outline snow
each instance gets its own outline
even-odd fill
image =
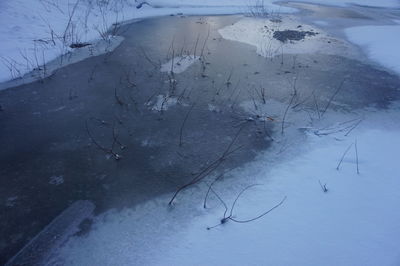
[[[203,1],[197,0],[150,0],[146,1],[152,4],[164,6],[180,6],[184,5],[203,6],[230,6],[228,5],[237,6],[250,6],[255,4],[258,0],[201,0]],[[344,6],[351,4],[362,5],[366,6],[391,7],[396,7],[400,6],[400,2],[397,0],[378,0],[380,1],[372,0],[308,0],[306,1],[298,1],[301,2],[307,2],[327,5]],[[268,7],[275,1],[273,0],[264,0],[263,3]]]
[[[221,29],[219,31],[223,38],[230,40],[241,42],[255,46],[257,49],[257,53],[265,57],[274,57],[283,53],[288,54],[296,54],[315,53],[320,54],[343,55],[350,56],[352,53],[351,47],[344,41],[330,36],[320,29],[312,26],[304,24],[293,17],[286,16],[281,18],[282,22],[277,23],[268,19],[264,19],[251,17],[244,18],[234,24]],[[313,32],[317,35],[307,35],[303,40],[282,42],[273,37],[276,31],[292,30],[306,32]]]
[[[374,0],[309,0],[305,1],[302,2],[305,2],[328,5],[338,6],[357,5],[363,6],[382,7],[388,8],[399,7],[400,5],[400,1],[396,0],[378,0],[380,1]]]
[[[399,51],[400,43],[400,26],[394,25],[389,25],[387,26],[368,26],[354,27],[346,29],[345,30],[347,37],[350,41],[362,47],[370,59],[400,74],[400,55]]]
[[[87,1],[79,1],[75,9],[75,2],[64,1],[24,0],[1,1],[0,16],[0,36],[2,43],[0,50],[0,81],[19,78],[34,68],[43,65],[43,62],[48,62],[63,54],[76,50],[69,48],[69,45],[77,42],[88,43],[96,43],[107,29],[111,28],[113,23],[118,23],[151,17],[181,13],[186,15],[195,14],[228,14],[243,13],[248,7],[241,6],[191,7],[191,6],[155,8],[145,5],[140,9],[136,8],[137,3],[126,1],[110,1],[111,5],[103,6],[91,4]],[[71,22],[68,20],[71,14]],[[70,62],[63,62],[64,65]]]
[[[130,209],[109,212],[96,218],[92,231],[87,237],[71,239],[50,262],[60,262],[64,265],[275,265],[342,265],[347,266],[398,265],[400,261],[400,248],[397,243],[400,236],[400,215],[396,210],[400,202],[398,188],[400,184],[398,159],[400,147],[398,116],[400,110],[398,105],[386,111],[369,110],[347,115],[330,111],[326,115],[331,124],[363,115],[367,118],[346,137],[343,131],[319,137],[310,130],[303,144],[288,148],[283,160],[275,160],[282,143],[262,154],[254,161],[229,173],[230,177],[214,184],[214,189],[230,208],[238,193],[250,184],[261,184],[246,191],[240,198],[233,212],[234,218],[240,220],[252,218],[274,206],[285,197],[283,204],[262,218],[252,222],[241,224],[230,221],[209,231],[205,228],[218,224],[224,213],[224,208],[215,196],[209,197],[207,210],[202,208],[206,184],[191,188],[180,195],[173,208],[168,208],[167,203],[171,195],[166,195]],[[350,144],[357,141],[358,161],[354,145],[346,155],[338,171],[336,168],[341,157]],[[324,192],[319,183],[326,184],[328,191]],[[357,160],[359,165],[359,174],[357,174]]]
[[[64,178],[61,174],[60,176],[51,176],[49,179],[49,184],[57,186],[60,185],[64,183]]]
[[[183,72],[189,68],[189,67],[200,59],[200,56],[188,55],[184,55],[186,56],[182,56],[176,57],[161,65],[161,72],[172,72],[176,74],[182,73]]]
[[[262,164],[269,158],[260,159],[259,164],[251,165],[257,169],[246,170],[242,171],[242,178],[259,171],[257,183],[263,182],[266,187],[255,189],[246,194],[242,201],[243,205],[235,212],[238,218],[251,218],[280,201],[283,195],[288,197],[282,206],[261,219],[247,224],[237,224],[230,222],[211,231],[204,230],[212,221],[214,215],[214,223],[218,223],[217,218],[222,216],[222,210],[207,217],[200,217],[186,230],[171,241],[174,245],[167,253],[159,256],[153,265],[188,265],[195,259],[195,265],[388,265],[398,265],[400,261],[398,244],[400,215],[393,212],[400,201],[400,196],[397,190],[400,180],[395,173],[400,170],[396,163],[400,146],[399,129],[391,131],[377,127],[365,127],[353,137],[342,141],[311,136],[308,152],[295,159],[274,167],[272,171],[264,171]],[[335,168],[344,151],[356,136],[358,142],[361,174],[357,176],[355,156],[354,152],[349,152],[339,172]],[[328,192],[324,194],[317,180],[327,184]]]

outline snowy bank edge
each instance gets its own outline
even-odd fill
[[[347,28],[344,31],[348,40],[362,49],[369,59],[384,67],[390,71],[392,71],[400,75],[400,53],[397,51],[400,46],[400,25],[385,25],[383,26],[364,26]]]
[[[249,13],[249,5],[243,5],[207,6],[198,6],[188,7],[184,5],[177,7],[160,7],[154,8],[146,5],[138,12],[132,13],[132,15],[123,19],[123,20],[119,22],[122,25],[139,22],[144,19],[149,19],[166,16],[177,15],[199,16],[227,15],[244,14]],[[27,70],[19,70],[21,77],[13,79],[7,71],[6,67],[2,64],[0,64],[0,90],[3,90],[12,87],[30,83],[34,81],[27,78],[34,68]],[[268,7],[272,10],[278,10],[283,13],[292,13],[298,10],[297,9],[273,4],[269,4]],[[58,53],[46,57],[45,64],[50,62],[59,60],[64,54]],[[19,58],[20,56],[16,50],[14,56],[18,59],[10,58],[22,66],[25,63],[23,58]],[[95,38],[91,38],[86,42],[97,45],[98,40],[98,36]],[[69,65],[67,64],[63,64],[57,68],[59,68]],[[90,57],[88,56],[80,60],[80,61]],[[15,40],[15,42],[21,42],[21,40]],[[0,52],[0,57],[3,57],[2,53]],[[112,50],[108,50],[107,52],[112,52]],[[76,64],[77,61],[71,62]],[[117,44],[114,49],[119,46]]]

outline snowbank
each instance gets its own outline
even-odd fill
[[[69,46],[75,43],[94,43],[101,38],[107,38],[106,31],[111,28],[111,34],[118,34],[118,25],[123,22],[157,16],[176,14],[194,15],[233,14],[248,12],[248,1],[185,1],[148,1],[151,5],[146,4],[139,6],[140,1],[104,1],[99,4],[95,1],[21,0],[5,0],[0,3],[0,37],[2,43],[0,50],[0,82],[12,79],[20,78],[26,73],[45,64],[58,56],[73,51]],[[268,7],[272,9],[278,9],[282,12],[293,11],[293,9],[282,7],[278,7],[269,2]]]
[[[107,5],[98,5],[84,1],[79,1],[77,5],[71,1],[58,1],[14,0],[12,1],[2,1],[0,9],[0,37],[2,41],[0,52],[0,82],[21,77],[26,73],[35,68],[39,68],[43,65],[59,56],[73,51],[69,46],[75,43],[95,43],[101,38],[107,38],[106,30],[115,28],[114,34],[118,35],[118,23],[129,20],[140,19],[148,17],[181,13],[188,14],[231,14],[244,12],[244,7],[237,6],[219,7],[177,7],[155,8],[145,5],[137,10],[137,3],[130,1],[112,1]]]
[[[29,0],[5,0],[0,2],[0,38],[2,42],[0,50],[0,82],[18,78],[35,68],[40,68],[43,64],[52,60],[58,56],[71,51],[70,45],[77,42],[86,42],[93,43],[108,29],[113,27],[113,23],[119,23],[124,21],[149,17],[181,13],[189,15],[198,14],[226,14],[245,13],[249,12],[249,7],[261,1],[252,0],[149,0],[147,4],[139,5],[144,1],[116,1],[103,1],[101,6],[95,1],[89,1]],[[377,2],[372,0],[365,1],[359,0],[332,0],[326,1],[312,0],[309,2],[337,5],[344,5],[348,3],[386,7],[399,7],[400,3],[396,0],[385,0]],[[264,6],[268,11],[285,12],[293,12],[290,8],[274,5],[272,0],[264,0]]]
[[[176,6],[186,5],[205,6],[203,5],[212,6],[226,6],[230,5],[243,6],[247,6],[254,5],[258,0],[150,0],[146,2],[163,6],[173,5]],[[352,4],[367,6],[392,7],[400,7],[400,1],[396,0],[382,0],[378,1],[374,0],[308,0],[306,1],[298,1],[301,2],[307,2],[328,5],[344,6]],[[264,5],[271,5],[276,0],[263,0]]]
[[[356,27],[345,29],[345,33],[350,41],[362,47],[366,53],[369,58],[394,71],[400,74],[400,54],[399,50],[400,44],[400,26],[395,25],[393,26],[368,26]]]
[[[396,0],[378,0],[380,1],[372,0],[308,0],[302,2],[307,2],[319,4],[330,5],[338,6],[355,5],[367,6],[378,7],[383,7],[388,8],[399,7],[400,5],[400,1]]]

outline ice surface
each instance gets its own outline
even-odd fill
[[[36,236],[6,264],[7,266],[18,265],[47,265],[48,260],[51,256],[51,252],[56,250],[60,246],[70,237],[74,234],[79,231],[79,225],[82,221],[91,217],[95,207],[91,201],[80,200],[73,203],[58,216]]]

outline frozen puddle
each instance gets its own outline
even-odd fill
[[[182,56],[176,57],[161,65],[161,72],[171,72],[177,74],[181,73],[188,69],[191,65],[198,61],[200,58],[199,56],[189,55],[184,55],[186,56]]]
[[[352,44],[334,38],[317,28],[300,23],[292,17],[282,17],[282,22],[236,16],[206,17],[175,17],[144,20],[124,27],[124,41],[112,52],[97,56],[60,69],[50,78],[14,89],[1,91],[1,137],[5,178],[0,216],[8,218],[1,222],[7,237],[0,241],[0,256],[10,258],[73,202],[86,199],[97,206],[92,226],[75,236],[76,229],[54,233],[64,243],[44,246],[51,256],[45,258],[47,265],[142,265],[235,264],[288,265],[308,261],[320,266],[327,261],[335,265],[354,265],[354,261],[388,262],[395,260],[398,217],[387,211],[398,205],[398,197],[394,194],[398,181],[388,170],[396,157],[398,128],[391,125],[388,133],[384,124],[394,123],[399,110],[391,110],[392,102],[398,100],[400,80],[397,76],[359,61],[367,59]],[[232,218],[239,220],[250,219],[274,206],[287,196],[283,204],[261,219],[250,223],[238,224],[231,221],[210,231],[205,228],[219,224],[224,217],[224,208],[216,194],[230,207],[243,188],[260,183],[243,194],[232,212]],[[167,204],[175,190],[197,177],[199,173],[205,173],[204,179],[180,193],[171,209]],[[256,53],[254,48],[243,41],[231,41],[221,37],[220,30],[238,40],[250,40],[268,60]],[[204,210],[203,204],[209,184],[220,175],[224,176],[214,183]],[[91,218],[91,205],[76,217]],[[336,170],[339,159],[351,144],[349,152],[344,156],[340,171]],[[383,227],[373,228],[379,222],[376,217],[386,217]],[[206,172],[220,158],[225,164]],[[237,151],[227,160],[221,157],[231,149]],[[122,160],[108,160],[114,153],[121,154]],[[363,254],[376,254],[374,258],[364,258]],[[353,48],[357,50],[358,60],[354,60]],[[359,154],[357,159],[355,147],[356,139]],[[171,40],[178,49],[170,49]],[[355,250],[344,256],[346,250]],[[321,187],[326,184],[327,194]],[[43,248],[32,250],[39,253]]]
[[[68,238],[80,231],[79,225],[86,219],[90,219],[92,217],[95,206],[92,202],[84,200],[80,200],[75,202],[65,210],[48,225],[36,236],[6,264],[7,266],[18,265],[47,265],[48,259],[52,256],[52,252],[56,251]]]
[[[278,20],[274,20],[257,18],[244,18],[234,24],[218,30],[224,39],[241,42],[255,46],[257,49],[257,53],[265,57],[272,57],[283,54],[322,54],[335,55],[350,56],[352,52],[351,47],[344,41],[330,36],[322,30],[312,26],[301,23],[300,21],[291,16],[284,16]]]

